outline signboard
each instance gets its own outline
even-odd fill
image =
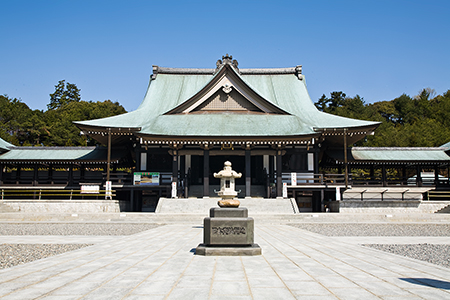
[[[172,189],[171,194],[172,198],[177,198],[177,184],[176,182],[172,182]]]
[[[105,199],[109,199],[108,198],[112,200],[112,182],[110,181],[106,181],[106,188]]]
[[[98,194],[100,191],[100,186],[98,185],[81,185],[81,193],[84,194]]]
[[[291,174],[291,185],[293,186],[297,186],[297,173],[293,172]]]
[[[160,179],[160,173],[158,172],[134,172],[134,185],[159,185]]]
[[[287,198],[288,196],[287,187],[287,183],[284,182],[282,188],[282,194],[283,198]]]

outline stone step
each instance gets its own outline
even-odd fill
[[[162,213],[163,214],[198,214],[207,213],[211,207],[218,207],[217,203],[221,198],[196,198],[180,199],[160,198],[156,210],[156,214]],[[240,203],[240,207],[246,207],[251,213],[258,214],[294,214],[299,212],[297,205],[294,199],[277,199],[255,198],[246,199],[239,199]]]
[[[263,198],[266,197],[267,191],[266,192],[266,187],[263,185],[251,185],[251,196],[254,197],[259,197]],[[199,198],[203,197],[203,185],[191,185],[189,188],[189,197],[195,197]],[[210,185],[209,190],[209,196],[212,197],[216,197],[217,193],[214,191],[219,191],[221,186],[217,185]],[[243,199],[246,195],[245,194],[245,185],[236,185],[236,191],[238,191],[238,197]]]
[[[49,222],[58,221],[72,223],[80,222],[87,223],[141,223],[164,224],[198,224],[200,227],[203,223],[203,219],[209,215],[209,210],[201,214],[179,214],[175,215],[171,214],[141,213],[126,212],[122,213],[76,213],[72,214],[62,213],[32,213],[14,212],[0,213],[0,222]],[[271,224],[306,223],[367,223],[380,222],[384,223],[407,222],[415,223],[418,222],[439,223],[450,223],[450,214],[444,213],[413,213],[409,214],[399,213],[395,214],[369,213],[348,213],[344,214],[336,213],[307,213],[271,215],[254,213],[249,209],[249,217],[254,218],[256,224]]]
[[[435,212],[438,213],[449,213],[450,215],[450,202],[449,205],[448,205],[437,211]]]

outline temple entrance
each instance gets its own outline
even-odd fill
[[[214,178],[213,174],[218,172],[223,169],[224,163],[226,161],[230,161],[234,170],[239,173],[242,173],[242,177],[236,179],[236,190],[239,191],[238,197],[245,197],[246,174],[245,163],[245,156],[237,155],[211,155],[209,158],[209,172],[208,172],[210,192],[210,197],[215,197],[215,193],[214,190],[219,190],[220,179]],[[197,155],[191,155],[191,163],[189,171],[189,197],[203,197],[203,189],[204,181],[203,177],[204,161],[204,157]],[[266,182],[267,182],[263,164],[263,156],[251,156],[250,170],[251,182],[252,196],[266,197]]]

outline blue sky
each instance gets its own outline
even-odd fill
[[[343,91],[349,96],[360,95],[368,103],[393,99],[404,93],[414,97],[423,88],[433,88],[439,95],[450,89],[450,20],[448,16],[450,0],[392,0],[324,1],[320,0],[274,1],[172,1],[129,1],[0,0],[1,21],[0,32],[0,93],[20,99],[34,109],[45,109],[55,85],[62,79],[79,86],[83,100],[102,101],[108,99],[119,102],[129,111],[136,109],[144,97],[153,65],[168,67],[214,68],[217,60],[227,53],[237,59],[241,68],[290,67],[302,64],[311,99],[316,102],[322,94],[328,95],[333,91]]]

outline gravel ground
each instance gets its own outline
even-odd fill
[[[289,224],[292,226],[310,231],[316,233],[328,236],[450,236],[450,224],[385,224],[353,223],[319,224],[307,223],[301,224]]]
[[[292,226],[310,231],[316,233],[328,236],[450,236],[450,224],[359,224],[351,223],[329,224],[312,224],[289,224]],[[432,244],[366,244],[365,246],[407,257],[424,261],[450,268],[450,245]]]
[[[30,262],[47,257],[75,250],[85,247],[90,246],[90,244],[0,244],[0,269],[3,269]]]
[[[0,235],[94,235],[114,235],[130,235],[157,227],[160,225],[152,224],[134,224],[126,223],[122,224],[110,223],[2,223],[0,226]],[[0,269],[22,264],[43,258],[75,250],[91,245],[89,244],[0,244]]]
[[[449,268],[450,268],[450,245],[432,244],[428,244],[395,244],[391,245],[387,244],[368,244],[362,245],[369,247],[403,256],[428,262]]]
[[[0,226],[0,235],[94,235],[130,235],[157,227],[160,225],[152,224],[136,224],[126,223],[122,224],[112,223],[2,223]]]

